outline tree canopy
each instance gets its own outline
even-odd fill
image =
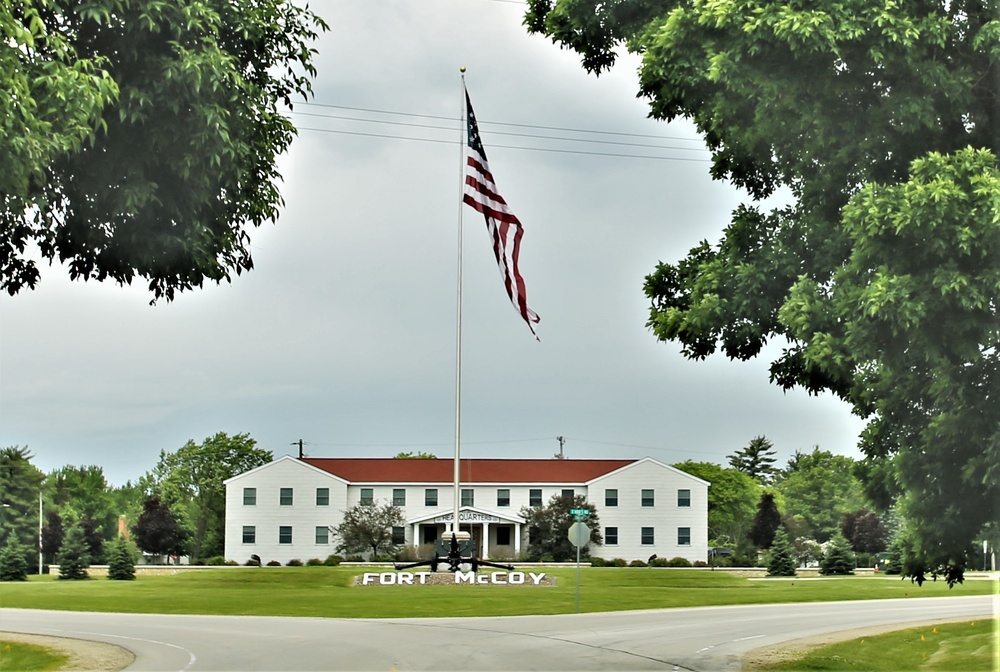
[[[273,455],[271,451],[255,447],[257,442],[246,433],[232,436],[220,432],[196,444],[192,439],[173,453],[161,452],[159,461],[153,471],[155,482],[153,488],[171,508],[185,512],[180,517],[191,525],[188,549],[193,558],[199,559],[222,554],[224,547],[225,521],[225,480],[272,461]]]
[[[862,485],[853,472],[854,462],[851,458],[816,448],[809,452],[796,451],[785,469],[779,474],[775,487],[784,499],[785,516],[798,536],[804,536],[822,543],[839,534],[844,515],[863,507],[866,503]]]
[[[380,503],[374,502],[370,504],[359,503],[344,512],[342,522],[331,529],[338,538],[337,550],[347,553],[369,553],[371,561],[383,556],[395,554],[399,547],[394,541],[392,528],[405,526],[406,521],[401,508],[388,502]]]
[[[749,537],[762,491],[760,484],[748,475],[735,469],[723,467],[714,463],[686,461],[672,466],[711,483],[708,493],[708,524],[709,542],[714,545],[735,547],[744,556],[748,558],[752,550],[750,546]]]
[[[658,339],[678,341],[685,356],[702,359],[718,350],[735,359],[753,359],[770,339],[788,343],[769,369],[773,383],[838,395],[868,422],[860,446],[868,461],[868,485],[884,506],[896,498],[914,536],[912,574],[945,572],[950,582],[961,579],[972,541],[986,522],[1000,519],[1000,319],[1000,204],[1000,133],[1000,24],[995,3],[970,0],[875,3],[864,0],[805,5],[773,0],[618,0],[529,0],[525,25],[580,53],[584,67],[597,74],[613,65],[620,44],[641,55],[640,94],[648,99],[653,118],[693,120],[713,155],[712,175],[742,188],[756,201],[786,187],[792,204],[765,214],[753,203],[738,207],[718,244],[702,243],[677,263],[661,263],[645,282],[651,305],[649,324]]]
[[[276,220],[281,203],[275,159],[289,147],[296,130],[278,107],[310,94],[314,51],[308,44],[327,26],[315,13],[289,0],[189,0],[181,3],[156,0],[13,0],[0,6],[0,79],[7,94],[0,103],[0,200],[0,281],[10,295],[35,286],[40,277],[35,258],[66,262],[71,277],[130,283],[136,276],[147,280],[154,300],[202,285],[206,279],[218,282],[252,268],[247,228]]]
[[[749,475],[763,484],[767,484],[772,481],[777,469],[774,465],[776,459],[776,455],[772,442],[761,435],[751,440],[748,445],[726,457],[731,467]]]

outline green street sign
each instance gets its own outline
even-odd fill
[[[588,516],[591,512],[591,510],[586,508],[580,508],[576,509],[570,509],[570,514],[578,518]]]

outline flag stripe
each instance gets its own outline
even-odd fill
[[[488,232],[492,240],[493,250],[506,292],[512,303],[537,339],[534,325],[540,322],[540,318],[527,304],[525,284],[518,267],[523,226],[499,194],[495,184],[480,137],[470,98],[466,92],[468,131],[466,174],[463,201],[484,215]]]

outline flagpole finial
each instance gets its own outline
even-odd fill
[[[466,68],[465,66],[461,66],[460,68],[460,72],[464,74],[466,72]]]

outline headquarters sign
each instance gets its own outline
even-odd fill
[[[548,586],[555,585],[554,579],[542,572],[498,571],[489,573],[463,572],[446,573],[402,571],[398,572],[366,572],[356,580],[356,585],[366,586],[409,585],[474,585],[517,586],[521,585],[536,586]]]

